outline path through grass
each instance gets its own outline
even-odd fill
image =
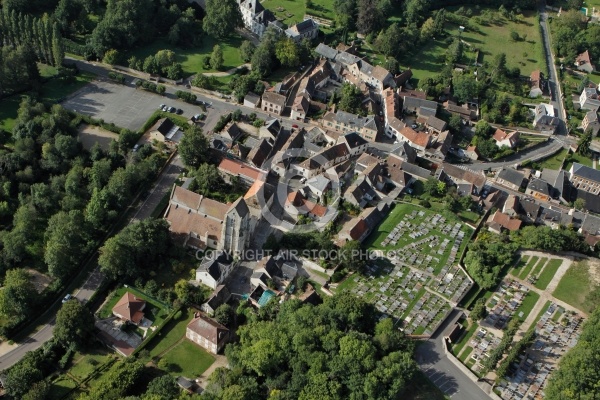
[[[563,261],[562,259],[551,259],[548,263],[544,269],[539,276],[535,283],[535,287],[542,290],[545,290],[550,282],[551,282],[558,269],[561,265]]]
[[[526,266],[522,269],[521,270],[518,276],[521,279],[525,279],[529,274],[534,265],[536,264],[539,259],[540,258],[536,256],[532,256],[529,260]]]

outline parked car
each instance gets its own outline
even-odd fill
[[[177,108],[176,113],[179,115],[183,114],[183,110],[182,109],[178,109]]]
[[[65,303],[74,297],[70,294],[68,294],[63,298],[62,303]]]
[[[292,127],[297,129],[300,127],[296,124],[293,124]]]
[[[175,108],[171,106],[172,107],[168,107],[168,112],[172,113],[176,113],[176,109]]]
[[[161,104],[159,107],[159,110],[165,110],[163,109],[167,106],[165,104]]]
[[[165,105],[160,109],[164,112],[167,112],[169,108],[167,105]]]
[[[139,144],[135,144],[132,151],[135,152],[137,152],[138,151],[140,146]]]

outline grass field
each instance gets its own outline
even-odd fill
[[[539,165],[539,169],[547,168],[557,170],[561,167],[564,160],[568,153],[568,149],[561,149],[559,152],[541,161],[537,161],[535,164]]]
[[[78,90],[94,79],[96,75],[82,71],[76,77],[74,81],[69,82],[59,79],[51,79],[42,86],[42,100],[52,103],[56,103],[70,94]],[[8,131],[12,131],[16,120],[19,105],[24,95],[18,94],[0,100],[0,129]],[[56,74],[56,68],[39,63],[41,75],[48,78]]]
[[[535,287],[542,290],[545,290],[552,279],[561,265],[563,260],[559,259],[551,259],[545,267],[543,271],[539,275],[537,280],[535,283]]]
[[[192,310],[183,310],[182,316],[177,320],[173,319],[167,323],[165,327],[158,333],[146,347],[147,350],[149,350],[151,357],[155,357],[162,353],[170,347],[172,346],[185,336],[186,326],[193,317],[194,314]]]
[[[46,398],[50,400],[59,400],[64,398],[69,392],[77,387],[77,383],[69,377],[65,375],[61,375],[51,383],[50,390]]]
[[[519,307],[515,311],[515,317],[519,318],[521,321],[525,321],[529,314],[536,304],[540,297],[540,295],[533,291],[529,291],[526,295]],[[519,315],[522,312],[523,314],[520,318]]]
[[[162,359],[166,359],[169,365],[169,372],[176,376],[182,376],[194,378],[199,376],[210,367],[215,360],[213,356],[199,346],[186,339],[167,352]]]
[[[522,256],[518,262],[509,272],[512,276],[518,277],[519,274],[525,266],[526,266],[529,259],[529,256],[525,255],[526,256]]]
[[[582,155],[577,153],[573,153],[568,156],[563,169],[567,171],[570,170],[571,167],[574,162],[593,168],[593,162],[591,158]]]
[[[74,377],[80,381],[88,377],[94,370],[114,356],[102,348],[93,351],[88,354],[78,354],[73,361],[73,366],[69,369],[69,373]]]
[[[545,266],[548,259],[544,257],[545,258],[541,258],[534,268],[529,275],[538,277],[540,273],[541,272],[543,267]]]
[[[183,48],[175,48],[164,39],[158,39],[149,45],[135,49],[127,53],[125,57],[127,59],[134,56],[142,60],[148,56],[156,54],[158,50],[169,49],[176,53],[176,61],[181,63],[185,74],[190,75],[202,72],[214,72],[214,69],[205,69],[203,63],[204,56],[210,56],[213,50],[214,44],[220,44],[223,51],[224,63],[222,70],[227,70],[238,66],[244,63],[239,53],[239,48],[243,39],[236,34],[221,40],[216,40],[209,36],[205,36],[201,47]]]
[[[481,50],[483,58],[480,54],[480,62],[492,61],[495,55],[505,53],[507,57],[507,66],[512,68],[519,67],[523,75],[528,75],[535,69],[546,70],[537,14],[531,11],[526,11],[519,21],[510,21],[502,17],[497,13],[492,24],[488,26],[478,25],[478,32],[466,30],[460,35],[462,39],[473,47]],[[411,54],[410,58],[400,59],[401,67],[412,69],[414,79],[419,80],[439,73],[445,65],[445,54],[448,44],[443,40],[429,40],[415,55]],[[469,46],[465,46],[462,63],[467,64],[473,64],[476,52],[469,51]],[[446,31],[452,36],[459,35],[458,24],[446,23]],[[510,33],[513,29],[522,38],[526,36],[526,40],[521,40],[514,42],[510,41]],[[478,12],[474,7],[465,6],[461,8],[472,10],[474,16],[478,16]]]
[[[593,311],[598,304],[593,303],[588,300],[588,295],[594,288],[594,284],[589,272],[589,264],[585,261],[580,261],[572,264],[560,281],[552,295],[556,298],[561,300],[585,312],[589,313]]]
[[[473,350],[473,348],[469,346],[465,348],[465,349],[462,353],[459,358],[463,363],[465,363]]]
[[[529,274],[531,270],[537,262],[539,258],[536,256],[532,256],[527,263],[525,267],[520,270],[518,277],[521,279],[525,279]]]
[[[260,3],[272,12],[278,20],[287,25],[290,26],[303,21],[305,13],[333,20],[335,16],[333,8],[333,0],[311,0],[312,4],[310,8],[306,8],[306,2],[301,0],[265,0]]]

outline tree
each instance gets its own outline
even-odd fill
[[[85,254],[89,229],[86,225],[83,213],[79,210],[75,210],[70,212],[60,212],[52,216],[48,222],[48,226],[45,235],[46,238],[45,243],[44,260],[48,266],[48,273],[53,277],[62,280],[68,276],[79,264]]]
[[[299,50],[297,45],[291,38],[283,38],[277,42],[275,53],[278,59],[283,66],[290,67],[295,67],[300,64],[299,54]]]
[[[48,394],[50,390],[51,386],[49,382],[43,380],[38,382],[34,383],[24,396],[23,396],[21,400],[44,400],[48,398]]]
[[[452,80],[453,88],[453,92],[460,103],[465,102],[477,96],[477,83],[473,76],[465,74],[456,74]]]
[[[90,341],[93,336],[94,326],[94,317],[87,307],[81,304],[78,300],[74,299],[64,303],[56,316],[56,320],[53,334],[55,339],[65,348],[73,346],[80,348],[84,344]]]
[[[154,56],[156,63],[161,69],[171,65],[176,62],[176,57],[175,53],[171,50],[159,50]]]
[[[362,247],[359,241],[352,240],[344,244],[340,250],[339,253],[340,262],[343,267],[350,271],[360,271],[364,266],[366,262],[366,257],[365,252]]]
[[[429,6],[430,1],[426,0],[409,0],[405,2],[405,17],[407,25],[411,25],[414,24],[418,26],[424,19],[427,14],[428,16]]]
[[[583,326],[582,332],[576,345],[565,354],[560,360],[557,368],[551,375],[547,386],[544,391],[546,400],[585,400],[597,398],[600,393],[600,388],[597,386],[600,381],[600,361],[597,356],[600,346],[600,337],[598,333],[600,330],[600,309],[596,309],[591,315]]]
[[[378,0],[358,0],[357,2],[358,14],[356,23],[359,33],[367,35],[367,34],[378,31],[382,27],[384,19],[380,9],[377,6],[379,2]]]
[[[485,304],[486,301],[485,298],[479,298],[475,303],[469,315],[471,321],[476,322],[482,319],[486,316],[487,312]]]
[[[484,289],[488,289],[496,285],[500,278],[500,274],[503,269],[513,264],[516,250],[519,244],[509,242],[505,237],[498,235],[488,233],[479,237],[477,241],[471,243],[466,254],[464,261],[467,270],[478,285]]]
[[[186,279],[181,279],[176,282],[174,287],[174,291],[177,297],[183,304],[187,304],[190,302],[192,289],[190,284]]]
[[[592,140],[592,128],[588,128],[584,133],[579,139],[577,143],[578,147],[577,148],[577,152],[582,155],[587,156],[590,154],[590,147]]]
[[[34,299],[36,298],[36,290],[31,280],[31,276],[23,269],[18,268],[6,271],[3,288],[0,292],[0,315],[8,319],[13,318],[19,321],[26,317],[30,314]]]
[[[424,191],[430,195],[430,196],[439,197],[443,196],[446,192],[446,184],[433,177],[430,177],[425,181],[424,186]]]
[[[351,113],[359,113],[361,104],[362,93],[358,87],[350,83],[344,83],[342,87],[341,94],[341,98],[338,106],[340,110],[345,111]]]
[[[514,30],[511,30],[510,35],[510,37],[511,41],[515,42],[519,41],[520,37],[518,33]]]
[[[276,56],[275,52],[276,46],[279,40],[280,34],[274,27],[269,27],[265,32],[259,45],[255,50],[251,58],[252,70],[254,72],[260,77],[264,77],[270,74],[276,63]]]
[[[103,62],[110,65],[113,65],[117,64],[119,59],[120,59],[120,55],[118,51],[114,49],[109,49],[111,50],[106,51],[103,58]]]
[[[421,27],[420,33],[421,39],[422,42],[426,42],[434,36],[436,32],[436,27],[434,19],[430,17],[425,21]]]
[[[194,180],[190,185],[190,190],[209,197],[213,194],[221,191],[226,185],[216,166],[212,164],[202,163],[192,175]]]
[[[476,123],[475,128],[475,132],[476,136],[479,136],[483,138],[488,138],[491,133],[493,129],[488,122],[484,120],[481,120]]]
[[[10,368],[6,374],[5,387],[6,393],[14,399],[22,399],[32,388],[35,383],[41,381],[43,377],[42,373],[40,370],[30,363],[24,362],[19,362]]]
[[[215,37],[221,39],[226,37],[235,31],[235,28],[242,26],[242,18],[240,9],[236,0],[207,0],[205,10],[206,14],[203,21],[203,28],[206,33]]]
[[[223,53],[222,49],[220,45],[216,44],[213,48],[210,59],[210,65],[212,69],[218,69],[222,68],[224,60]]]
[[[205,162],[208,154],[208,141],[204,135],[201,128],[193,126],[186,130],[180,142],[178,149],[180,155],[184,163],[188,167],[196,167]]]
[[[234,318],[234,311],[232,307],[228,304],[222,304],[215,310],[213,318],[218,322],[223,325],[230,328]]]
[[[180,395],[181,391],[174,378],[170,375],[163,375],[165,376],[158,377],[152,380],[149,384],[146,392],[144,398],[148,396],[153,396],[152,399],[161,400],[169,400],[177,398]]]
[[[586,203],[585,199],[581,198],[577,198],[574,202],[574,208],[578,210],[583,210],[585,209]]]
[[[253,54],[256,48],[253,43],[248,40],[244,40],[241,45],[239,49],[240,55],[243,61],[247,62],[251,60]]]

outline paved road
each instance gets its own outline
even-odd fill
[[[416,359],[421,369],[436,386],[438,386],[448,397],[463,400],[475,400],[490,399],[490,397],[481,387],[455,365],[448,357],[445,352],[444,347],[443,338],[453,326],[460,316],[461,312],[455,309],[430,339],[424,342],[417,347],[416,354]]]
[[[549,79],[553,96],[552,103],[558,111],[558,116],[564,122],[566,119],[566,114],[563,102],[563,96],[560,83],[558,77],[555,61],[551,45],[551,38],[550,29],[548,25],[548,16],[545,7],[545,1],[541,4],[540,12],[541,30],[546,57],[546,61],[549,69]],[[558,134],[567,134],[564,123],[563,122],[559,127]]]
[[[520,152],[512,156],[506,158],[502,161],[496,162],[479,162],[468,164],[466,164],[466,168],[476,171],[479,171],[491,169],[498,169],[504,167],[513,166],[516,164],[521,164],[526,161],[531,160],[533,161],[547,157],[553,154],[565,146],[563,142],[553,139],[552,139],[532,149]]]
[[[152,214],[153,206],[158,204],[166,192],[171,188],[177,177],[181,168],[181,162],[177,155],[171,161],[158,178],[155,188],[151,192],[149,196],[140,206],[132,221],[147,218]],[[52,338],[52,332],[55,320],[53,317],[52,320],[42,327],[34,334],[25,339],[19,346],[4,355],[0,356],[0,371],[8,368],[16,363],[29,351],[35,350]],[[96,266],[90,274],[81,288],[77,289],[74,294],[75,298],[82,302],[88,301],[102,283],[103,277]]]

